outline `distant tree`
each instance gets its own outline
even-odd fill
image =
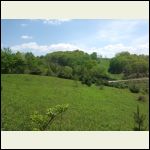
[[[61,70],[59,74],[59,77],[68,78],[66,79],[71,79],[72,77],[72,73],[73,71],[71,67],[67,66],[63,67],[61,67]]]
[[[144,55],[140,55],[132,54],[132,55],[128,52],[122,52],[118,54],[113,58],[111,59],[109,69],[108,71],[111,73],[115,73],[118,74],[123,73],[125,78],[134,78],[147,76],[149,73],[149,65],[148,63],[149,57],[148,57]]]
[[[23,57],[22,53],[18,52],[14,55],[14,62],[13,73],[24,73],[25,67],[26,67],[24,55]]]
[[[94,52],[90,55],[92,59],[97,60],[97,54],[98,53]]]
[[[90,74],[87,69],[84,69],[83,74],[81,79],[81,83],[84,84],[85,84],[89,86],[93,85],[92,84],[92,78]]]
[[[100,79],[107,76],[106,71],[107,70],[103,67],[98,65],[96,66],[95,66],[90,70],[92,77],[95,77],[96,79]]]
[[[10,48],[4,48],[2,49],[1,50],[1,73],[26,73],[39,75],[43,75],[54,76],[63,78],[72,79],[76,76],[77,76],[79,81],[82,81],[82,83],[86,83],[89,85],[98,81],[96,80],[103,79],[107,80],[111,77],[110,76],[107,72],[118,74],[122,73],[124,76],[124,78],[149,77],[149,56],[145,55],[139,55],[131,54],[128,52],[123,52],[116,54],[116,56],[110,60],[110,65],[108,71],[106,66],[102,63],[104,59],[106,60],[106,58],[102,58],[99,55],[98,57],[96,51],[91,54],[86,53],[80,50],[70,51],[60,51],[49,53],[44,56],[34,56],[34,54],[30,52],[24,53],[18,52],[16,53],[12,52]]]
[[[30,74],[40,75],[42,72],[39,64],[37,63],[39,63],[38,58],[35,57],[31,52],[27,52],[25,55],[26,64],[27,68],[26,68]]]
[[[11,49],[9,48],[4,48],[2,49],[1,50],[1,72],[4,73],[11,73],[14,65],[14,61],[12,60],[14,60]]]

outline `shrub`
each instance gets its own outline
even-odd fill
[[[89,78],[82,78],[82,79],[81,83],[84,84],[88,85],[86,86],[91,86],[92,84],[92,80]]]
[[[58,105],[52,108],[49,108],[45,114],[43,115],[38,113],[37,111],[32,114],[31,117],[31,126],[32,130],[39,131],[37,130],[42,131],[47,130],[47,129],[52,123],[57,116],[60,115],[61,117],[60,128],[61,126],[62,120],[62,116],[63,112],[65,112],[68,108],[68,104],[66,105]]]
[[[30,70],[30,74],[35,75],[40,75],[42,72],[40,68],[32,68],[34,69]]]
[[[139,93],[140,92],[140,88],[135,84],[131,84],[129,87],[129,90],[133,93]]]
[[[134,112],[134,117],[135,125],[133,129],[136,131],[143,131],[147,129],[144,127],[144,123],[146,116],[146,115],[140,113],[139,105],[138,107],[137,105],[137,110],[138,111]]]
[[[95,83],[95,84],[100,90],[104,89],[104,80],[100,79],[97,79]]]
[[[92,85],[92,81],[91,80],[87,80],[85,84],[90,87]]]
[[[141,95],[140,95],[137,100],[140,101],[145,102],[146,100],[145,96]]]
[[[122,88],[127,88],[129,86],[125,83],[123,82],[112,82],[107,84],[109,85],[107,86],[116,87],[114,88],[119,88],[124,89]]]
[[[109,86],[109,82],[107,80],[103,80],[103,85],[108,86]]]
[[[104,89],[104,85],[99,85],[99,89],[102,90]]]
[[[144,88],[144,90],[143,88],[144,92],[148,94],[149,92],[149,88]]]

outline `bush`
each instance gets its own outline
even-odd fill
[[[92,81],[90,80],[86,80],[85,84],[90,87],[92,85]]]
[[[135,124],[133,130],[136,131],[142,131],[146,130],[146,127],[144,127],[144,122],[146,118],[146,115],[141,113],[139,107],[140,106],[137,106],[137,110],[138,111],[134,112],[134,117],[133,115]]]
[[[47,129],[53,122],[58,115],[60,115],[61,119],[60,117],[61,120],[60,125],[61,128],[62,120],[63,118],[62,117],[63,113],[67,110],[69,105],[67,104],[65,105],[56,105],[55,107],[51,108],[48,109],[44,115],[38,113],[37,111],[35,112],[30,116],[31,120],[31,129],[35,131],[43,131],[47,130]]]
[[[100,90],[104,89],[104,80],[100,79],[97,79],[95,83],[95,84]]]
[[[84,77],[83,77],[81,81],[82,84],[86,84],[87,86],[91,86],[92,84],[92,80],[90,78]]]
[[[109,82],[107,80],[103,80],[103,85],[108,86],[109,86]]]
[[[30,70],[30,74],[35,75],[39,75],[43,72],[39,69],[41,68],[32,68],[34,69]]]
[[[133,93],[139,93],[140,92],[140,88],[135,84],[131,84],[129,87],[129,90]]]
[[[148,94],[149,92],[149,88],[144,88],[144,90],[143,88],[144,92]]]
[[[123,82],[112,82],[107,84],[109,85],[107,86],[116,87],[114,88],[119,88],[124,89],[122,88],[127,88],[129,86],[125,83]]]
[[[145,96],[141,95],[140,95],[137,100],[140,101],[145,102],[146,100]]]
[[[99,89],[102,90],[104,89],[104,85],[99,85]]]

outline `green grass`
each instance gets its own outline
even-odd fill
[[[40,76],[32,75],[12,75],[1,75],[1,81],[2,89],[1,93],[2,115],[2,130],[11,130],[22,131],[31,130],[30,125],[30,116],[34,111],[38,111],[43,114],[47,108],[55,106],[58,104],[69,104],[69,109],[65,112],[63,116],[63,120],[61,129],[66,131],[70,130],[77,131],[119,131],[117,130],[128,131],[133,130],[134,125],[133,114],[136,110],[138,104],[142,113],[146,114],[146,119],[145,124],[148,128],[148,115],[149,109],[148,104],[149,102],[148,97],[146,94],[147,102],[141,102],[137,101],[139,94],[132,93],[127,89],[120,89],[109,87],[105,87],[101,90],[95,86],[89,87],[85,85],[78,83],[78,87],[75,86],[75,82],[71,80],[62,79],[53,77]],[[60,118],[58,117],[49,128],[48,130],[60,130]]]

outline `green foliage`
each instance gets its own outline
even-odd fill
[[[140,91],[140,87],[137,85],[133,83],[129,85],[129,90],[133,93],[139,93]]]
[[[72,72],[73,72],[72,68],[68,66],[63,66],[65,67],[61,67],[61,69],[58,75],[58,77],[66,78],[67,79],[71,79],[72,77]]]
[[[138,104],[137,106],[137,110],[138,111],[134,112],[134,117],[135,125],[133,129],[136,131],[143,131],[147,129],[144,127],[144,123],[146,116],[146,115],[140,113],[140,110]]]
[[[104,88],[105,82],[105,80],[101,79],[98,80],[97,79],[95,85],[101,90],[105,89]]]
[[[30,116],[31,120],[31,127],[33,131],[36,131],[41,130],[42,132],[43,128],[44,124],[45,124],[45,120],[46,120],[43,115],[40,114],[36,111]]]
[[[87,73],[88,74],[84,74],[84,76],[82,78],[81,83],[84,84],[85,84],[90,87],[92,84],[92,80],[89,74]]]
[[[5,48],[1,49],[1,72],[4,73],[14,73],[21,74],[25,73],[27,74],[42,75],[55,76],[63,78],[70,79],[74,78],[75,75],[77,75],[79,80],[83,82],[83,78],[87,72],[89,77],[93,80],[90,82],[95,83],[97,79],[104,79],[108,80],[112,78],[115,79],[122,78],[122,76],[118,75],[117,74],[122,74],[124,78],[131,78],[144,77],[149,75],[149,56],[141,55],[132,55],[128,52],[124,52],[117,54],[114,58],[110,59],[112,60],[98,56],[96,52],[94,52],[90,55],[84,52],[79,50],[71,51],[67,51],[63,52],[61,51],[50,53],[44,56],[34,56],[31,52],[23,53],[19,53],[21,52],[14,53],[8,48]],[[112,75],[115,73],[116,75]]]
[[[5,49],[1,49],[1,72],[4,73],[24,73],[26,63],[25,65],[25,62],[24,55],[22,53],[18,52],[14,54],[9,48],[3,48]]]
[[[105,68],[101,66],[101,68],[98,64],[97,66],[95,66],[90,70],[91,74],[91,76],[96,78],[97,79],[107,78],[107,76]]]
[[[126,82],[111,82],[110,84],[109,82],[107,86],[109,86],[122,89],[127,88],[128,88],[128,86]]]
[[[90,55],[79,50],[62,52],[61,51],[50,53],[44,56],[34,56],[31,52],[23,53],[18,52],[13,54],[9,48],[5,48],[1,50],[1,55],[2,63],[1,61],[2,66],[1,71],[3,73],[21,73],[37,75],[41,75],[54,76],[67,79],[73,79],[75,75],[76,77],[77,75],[78,79],[89,86],[93,83],[95,83],[96,79],[105,78],[109,79],[108,78],[107,71],[107,69],[101,65],[101,58],[98,58],[97,53],[95,53],[95,52]]]
[[[99,89],[102,90],[104,89],[104,85],[99,85]]]
[[[90,56],[92,59],[97,60],[97,53],[95,52],[93,52]]]
[[[79,86],[78,81],[79,79],[77,75],[74,75],[73,77],[74,83],[74,87],[78,87]]]
[[[113,58],[111,59],[110,63],[109,72],[114,73],[119,73],[117,74],[123,73],[125,78],[136,78],[148,76],[149,72],[149,56],[143,55],[141,55],[131,54],[127,52],[123,52],[118,54]]]
[[[38,130],[42,131],[47,130],[50,125],[51,125],[55,118],[59,115],[61,115],[61,122],[62,120],[62,113],[63,113],[67,110],[69,105],[67,104],[65,105],[56,105],[55,107],[47,109],[46,114],[44,115],[39,114],[37,111],[32,114],[31,117],[31,124],[32,130],[38,131],[36,130]]]

